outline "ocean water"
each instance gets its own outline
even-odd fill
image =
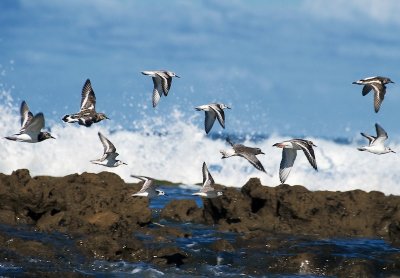
[[[216,182],[227,186],[242,187],[250,177],[259,177],[264,185],[275,186],[279,184],[279,167],[282,150],[271,146],[275,143],[298,136],[283,135],[274,133],[256,134],[233,133],[223,130],[216,121],[210,135],[206,135],[203,128],[204,114],[197,112],[181,112],[181,108],[175,107],[170,114],[145,117],[126,126],[114,125],[119,121],[105,120],[89,128],[61,122],[62,114],[46,115],[46,127],[57,139],[49,140],[36,144],[21,143],[2,139],[2,150],[0,154],[0,172],[8,174],[17,169],[26,168],[30,170],[32,176],[41,175],[62,176],[74,173],[110,171],[116,173],[127,182],[136,181],[129,175],[137,174],[189,185],[202,182],[201,166],[205,160]],[[318,171],[314,171],[303,154],[299,153],[289,177],[286,182],[293,185],[300,184],[311,190],[324,190],[343,191],[357,189],[368,191],[376,190],[389,194],[400,194],[400,171],[399,154],[376,155],[358,151],[357,147],[366,144],[367,140],[356,134],[353,138],[341,137],[336,138],[302,137],[313,141],[319,147],[315,148]],[[0,136],[3,137],[18,132],[20,127],[19,109],[20,103],[13,100],[10,90],[1,90],[0,95]],[[259,147],[267,154],[258,157],[271,177],[255,169],[244,159],[237,157],[222,160],[219,151],[231,147],[225,142],[226,137],[249,146]],[[102,157],[103,149],[97,134],[99,130],[116,145],[120,160],[129,164],[114,168],[107,168],[92,164],[90,160]],[[389,137],[387,144],[394,150],[400,151],[400,139]],[[372,126],[364,132],[374,135],[376,129]],[[41,112],[30,106],[31,111],[35,114]],[[227,125],[229,128],[229,115],[227,115]]]

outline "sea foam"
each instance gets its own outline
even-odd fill
[[[250,177],[259,177],[264,185],[275,186],[279,184],[279,167],[282,150],[271,146],[275,143],[290,138],[274,134],[262,139],[255,140],[249,137],[239,143],[260,147],[266,154],[258,157],[271,177],[257,170],[244,159],[240,157],[221,159],[220,150],[230,148],[223,138],[213,139],[205,133],[199,122],[203,120],[197,112],[192,118],[182,115],[177,108],[173,113],[167,116],[148,117],[127,127],[115,127],[113,121],[104,121],[89,128],[65,123],[58,119],[47,121],[47,127],[56,138],[35,144],[14,142],[3,139],[0,155],[0,173],[9,174],[16,169],[27,168],[33,176],[39,175],[60,176],[76,173],[110,171],[116,173],[127,182],[137,181],[129,176],[135,174],[150,176],[159,179],[185,184],[194,184],[202,181],[201,169],[203,161],[207,163],[216,182],[227,186],[242,187]],[[358,151],[356,147],[367,142],[357,137],[349,143],[338,143],[333,140],[318,138],[307,138],[316,144],[315,152],[318,166],[318,172],[311,167],[303,153],[299,152],[293,168],[286,182],[293,185],[300,184],[311,190],[324,190],[343,191],[355,189],[382,191],[386,194],[400,194],[400,166],[398,154],[377,155]],[[0,129],[2,137],[15,133],[19,130],[19,104],[14,103],[9,93],[3,91],[0,95],[2,101],[0,105]],[[102,157],[103,149],[97,134],[98,130],[110,139],[116,147],[120,159],[129,165],[110,168],[92,164],[90,160]],[[396,139],[390,138],[388,142],[392,149],[400,151],[400,145]],[[33,114],[40,112],[31,107]]]

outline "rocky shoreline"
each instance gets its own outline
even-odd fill
[[[41,241],[23,238],[0,229],[0,253],[11,262],[19,256],[30,256],[51,261],[61,257],[71,259],[71,248],[80,253],[84,260],[97,260],[137,262],[144,262],[159,266],[184,266],[193,273],[199,263],[216,264],[215,256],[200,257],[180,248],[175,241],[189,239],[193,236],[191,231],[167,223],[192,223],[215,227],[218,233],[233,233],[232,240],[218,239],[206,246],[210,253],[225,254],[225,260],[235,262],[235,256],[229,256],[239,249],[253,250],[255,254],[289,248],[288,236],[317,239],[336,237],[357,237],[382,238],[393,246],[400,247],[400,196],[386,196],[380,192],[365,192],[358,190],[345,192],[311,191],[301,186],[282,185],[275,187],[262,186],[258,179],[250,179],[241,189],[220,187],[224,194],[221,198],[204,200],[204,207],[199,207],[194,200],[173,200],[166,205],[155,220],[147,198],[131,198],[131,194],[139,189],[140,184],[127,184],[119,176],[108,172],[75,174],[63,177],[49,177],[45,176],[31,177],[28,170],[22,169],[8,175],[0,174],[0,224],[10,227],[22,227],[39,232],[67,235],[72,244],[67,250]],[[297,273],[324,274],[344,276],[354,273],[375,275],[385,268],[386,273],[400,273],[400,253],[393,253],[386,263],[359,260],[331,258],[328,264],[325,257],[309,253],[286,257],[266,256],[265,263],[269,269],[257,267],[248,251],[247,257],[242,259],[247,262],[243,272],[254,275],[269,273]],[[167,222],[162,225],[154,225],[160,221]]]

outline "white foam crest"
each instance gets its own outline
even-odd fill
[[[274,186],[279,184],[279,165],[281,158],[281,149],[272,147],[273,144],[290,138],[273,135],[269,138],[256,142],[247,139],[243,144],[260,148],[267,154],[258,156],[265,168],[273,177],[268,176],[257,170],[241,157],[222,159],[219,150],[231,148],[223,139],[214,140],[205,135],[205,131],[191,122],[201,120],[195,116],[188,119],[176,110],[172,115],[164,117],[159,116],[133,125],[134,132],[122,127],[115,131],[111,121],[98,123],[89,128],[65,123],[60,121],[51,125],[51,133],[57,138],[34,144],[14,142],[3,139],[0,155],[0,172],[8,174],[17,169],[28,168],[33,176],[39,175],[62,176],[75,173],[109,171],[118,174],[127,182],[137,181],[129,176],[133,174],[146,175],[154,178],[189,184],[202,182],[201,163],[206,162],[216,182],[224,185],[240,187],[251,177],[259,177],[264,185]],[[344,190],[360,189],[368,191],[377,190],[389,194],[399,195],[400,165],[396,154],[377,155],[358,151],[356,142],[346,145],[329,140],[317,138],[309,138],[318,146],[315,150],[319,172],[315,171],[309,164],[303,153],[299,152],[294,166],[286,182],[290,184],[301,184],[312,190]],[[90,160],[100,158],[104,151],[97,135],[99,130],[114,143],[120,156],[118,158],[129,165],[110,168],[92,164]],[[19,115],[14,103],[14,109],[7,103],[0,106],[0,128],[2,137],[15,133],[19,130]],[[388,143],[392,149],[400,151],[400,146],[392,137]],[[40,112],[31,107],[33,114]]]

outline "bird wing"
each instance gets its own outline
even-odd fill
[[[388,137],[387,133],[380,125],[376,123],[375,125],[377,136],[373,144],[380,144],[384,142]]]
[[[210,105],[210,107],[215,113],[221,126],[224,128],[225,128],[225,118],[223,108],[222,110],[219,106],[215,105]]]
[[[21,127],[20,131],[23,132],[32,120],[33,118],[33,114],[31,113],[27,104],[24,100],[21,104],[20,110],[21,120]]]
[[[245,158],[257,169],[266,173],[266,172],[262,164],[261,163],[254,154],[251,154],[246,152],[242,152],[237,154]]]
[[[210,111],[205,111],[205,130],[207,134],[209,133],[215,121],[216,117],[216,112],[215,114],[214,110],[208,110]]]
[[[102,133],[98,132],[98,135],[101,142],[104,148],[104,154],[109,154],[117,152],[115,147],[111,142],[111,141],[106,138]]]
[[[282,152],[282,161],[281,159],[279,174],[281,183],[284,183],[289,175],[297,155],[297,151],[293,149],[285,148],[284,148]]]
[[[234,147],[234,143],[228,138],[230,137],[227,137],[226,140],[232,147]]]
[[[366,84],[366,86],[365,84],[362,90],[362,95],[364,96],[366,95],[371,91],[373,87],[370,85]]]
[[[23,130],[24,133],[40,133],[40,130],[44,127],[45,123],[44,117],[43,113],[38,113],[33,117],[31,121],[28,122],[25,126]]]
[[[214,180],[209,171],[205,162],[203,162],[202,170],[203,178],[203,188],[208,187],[213,187],[211,186],[215,184]]]
[[[130,176],[138,179],[144,182],[141,188],[138,193],[142,193],[146,192],[149,188],[153,187],[154,183],[154,180],[148,177],[142,176],[132,175]]]
[[[376,139],[376,137],[366,134],[361,132],[360,134],[369,140],[369,145],[371,145]]]
[[[160,78],[163,91],[164,95],[167,96],[171,85],[172,79],[173,78],[163,72],[157,72],[156,75]]]
[[[303,140],[296,140],[291,142],[294,144],[295,144],[300,147],[303,151],[312,167],[316,170],[317,170],[317,166],[314,152],[313,148],[307,141]]]
[[[92,88],[91,83],[89,79],[87,79],[82,89],[81,100],[81,105],[80,109],[81,111],[88,110],[95,110],[96,100],[95,94]]]
[[[386,91],[386,86],[375,82],[370,84],[374,91],[374,107],[376,114],[379,110],[382,102],[383,102]]]
[[[160,79],[156,77],[152,77],[153,82],[154,86],[153,90],[152,101],[153,107],[156,107],[161,97],[162,93],[160,90]]]

